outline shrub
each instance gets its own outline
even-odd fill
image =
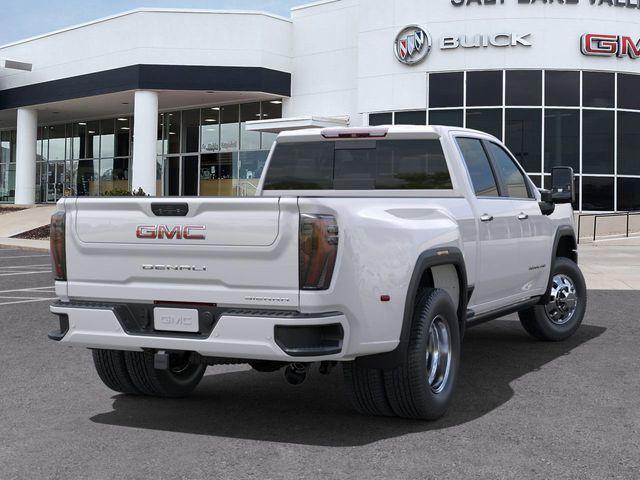
[[[122,189],[115,189],[104,192],[103,196],[112,197],[126,197],[130,196],[145,197],[150,196],[143,191],[141,187],[133,192],[128,190]]]

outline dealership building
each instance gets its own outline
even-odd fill
[[[300,128],[400,124],[440,124],[474,128],[490,133],[505,142],[537,185],[548,186],[552,166],[569,165],[576,171],[577,208],[583,211],[640,211],[640,0],[329,0],[293,8],[289,19],[262,12],[140,9],[42,35],[0,47],[0,203],[26,204],[54,202],[63,196],[93,196],[141,188],[148,194],[160,196],[252,196],[277,132]]]

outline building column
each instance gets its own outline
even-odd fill
[[[156,196],[156,173],[158,110],[158,93],[151,91],[135,91],[134,109],[134,132],[132,174],[132,191],[142,188],[147,195]]]
[[[16,154],[15,202],[15,204],[26,205],[31,205],[35,204],[36,183],[36,155],[37,133],[37,121],[38,115],[36,109],[26,108],[18,108],[17,113]]]

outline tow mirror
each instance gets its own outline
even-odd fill
[[[555,167],[552,169],[551,182],[551,194],[553,203],[558,204],[575,203],[574,174],[572,167]]]
[[[553,196],[550,190],[543,189],[539,189],[540,194],[541,196],[541,200],[539,204],[542,214],[548,216],[554,213],[555,209],[555,203],[553,203]]]

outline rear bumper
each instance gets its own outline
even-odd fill
[[[253,360],[292,361],[349,360],[349,353],[345,347],[349,344],[350,330],[346,315],[337,312],[310,316],[286,312],[272,312],[241,310],[219,310],[208,328],[204,327],[199,334],[190,334],[155,332],[152,327],[135,329],[131,327],[135,318],[126,318],[132,310],[123,305],[113,304],[96,304],[59,302],[50,306],[50,312],[60,317],[60,330],[49,334],[50,338],[63,344],[102,349],[140,351],[145,349],[164,350],[193,351],[204,356]]]

